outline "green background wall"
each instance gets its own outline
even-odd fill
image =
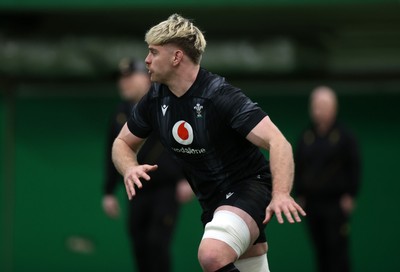
[[[4,100],[2,96],[0,94],[0,153],[2,157],[1,158],[2,162],[4,159],[4,124],[5,126],[4,117],[5,119],[4,112]],[[0,200],[0,243],[3,243],[3,235],[4,217],[3,202]],[[4,174],[3,163],[1,163],[0,166],[0,195],[1,199],[3,199],[4,185],[3,187],[4,181]],[[0,255],[0,263],[2,260],[2,255]],[[0,245],[0,250],[2,250],[2,248]]]
[[[125,223],[123,218],[116,221],[108,219],[101,211],[101,185],[103,181],[103,169],[105,132],[109,116],[116,102],[116,97],[106,94],[115,87],[111,84],[99,86],[70,84],[62,87],[55,85],[25,85],[18,88],[16,101],[15,144],[15,183],[11,198],[15,208],[13,214],[14,233],[10,247],[14,271],[128,271],[132,269],[129,244],[125,234]],[[332,83],[340,92],[340,117],[357,135],[361,146],[363,162],[363,183],[352,225],[352,253],[355,271],[400,271],[398,253],[400,220],[397,215],[400,174],[397,170],[400,132],[399,94],[382,92],[378,94],[373,91],[381,91],[386,88],[379,83],[367,85],[352,83]],[[316,83],[304,82],[300,84],[275,83],[250,85],[245,82],[238,82],[252,98],[260,103],[282,130],[291,142],[295,143],[300,132],[308,122],[307,93]],[[272,271],[312,271],[313,257],[305,225],[279,225],[274,221],[266,228],[270,247],[269,258]],[[182,208],[173,248],[174,271],[200,271],[197,261],[196,249],[201,236],[200,209],[195,201]],[[68,244],[69,238],[78,236],[94,246],[91,253],[78,253],[70,250]],[[119,194],[122,203],[127,202],[122,187]],[[1,272],[10,260],[6,259],[0,265]],[[94,92],[86,92],[89,88]]]

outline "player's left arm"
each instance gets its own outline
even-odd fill
[[[272,199],[266,210],[265,224],[269,222],[273,215],[275,214],[279,223],[284,223],[282,212],[290,223],[301,222],[301,219],[299,215],[305,216],[306,214],[302,208],[298,205],[290,195],[292,189],[294,176],[294,165],[292,149],[290,144],[268,116],[265,116],[250,132],[246,138],[254,144],[269,151],[270,153],[270,166],[273,179],[272,190]]]

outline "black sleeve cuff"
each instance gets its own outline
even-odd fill
[[[127,126],[131,133],[136,136],[140,138],[144,139],[148,137],[150,133],[149,131],[145,131],[137,126],[134,122],[130,121],[128,121],[127,124]]]
[[[267,116],[268,116],[263,110],[259,109],[256,109],[258,110],[254,110],[251,114],[250,113],[247,119],[242,126],[238,128],[238,132],[245,137],[257,126],[259,122]]]

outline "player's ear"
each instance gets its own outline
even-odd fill
[[[177,65],[182,61],[183,57],[183,51],[181,50],[176,50],[174,51],[173,60],[173,65],[175,66]]]

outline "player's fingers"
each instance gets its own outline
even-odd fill
[[[307,214],[300,205],[295,202],[294,204],[295,208],[299,211],[302,216],[306,216]]]
[[[139,178],[135,177],[132,178],[134,185],[135,183],[138,188],[142,188],[143,186]],[[133,185],[132,183],[132,187],[134,187]]]
[[[271,219],[273,214],[273,212],[270,208],[269,205],[266,210],[266,214],[265,218],[263,222],[263,224],[267,224]]]
[[[282,216],[282,212],[278,207],[274,212],[277,218],[277,221],[281,224],[285,223],[284,222],[284,220]]]
[[[131,196],[130,200],[131,199],[135,196],[136,193],[135,188],[135,182],[133,178],[132,177],[128,177],[126,180],[126,184],[127,188],[128,189]]]
[[[297,223],[301,222],[301,219],[296,208],[293,206],[292,205],[289,209],[291,214],[292,214],[296,222],[299,222]]]
[[[283,212],[289,223],[293,223],[295,222],[289,209],[290,208],[285,207],[281,210],[283,210]]]
[[[131,190],[129,186],[129,180],[126,180],[125,183],[126,192],[129,200],[133,199],[132,198]]]
[[[143,171],[148,172],[154,171],[157,170],[158,166],[159,165],[151,165],[145,164],[147,165],[143,165]]]
[[[298,203],[294,202],[294,206],[297,211],[301,213],[300,214],[303,216],[306,216],[306,213],[303,209]]]
[[[143,171],[143,172],[140,173],[140,177],[148,181],[150,180],[150,177],[147,173]]]
[[[128,185],[132,198],[136,195],[135,187],[134,184],[135,184],[134,179],[129,179],[128,181]]]

